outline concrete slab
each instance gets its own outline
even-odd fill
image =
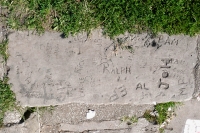
[[[188,101],[183,103],[183,105],[179,107],[176,111],[177,116],[171,120],[171,121],[167,127],[167,128],[171,128],[174,130],[165,130],[165,133],[184,133],[184,130],[187,119],[189,119],[200,120],[200,112],[199,114],[200,106],[199,107],[200,103],[200,102],[195,99]]]
[[[70,133],[148,133],[153,132],[157,133],[158,132],[148,129],[148,126],[152,125],[146,120],[147,119],[142,118],[140,119],[139,119],[137,123],[135,123],[132,125],[127,125],[127,124],[117,120],[113,121],[92,122],[83,122],[78,124],[72,125],[73,124],[62,123],[56,126],[46,125],[42,126],[41,131],[43,133],[53,132]],[[157,129],[158,131],[158,128]]]
[[[146,104],[156,102],[182,101],[191,99],[194,92],[195,84],[193,69],[196,64],[197,58],[196,47],[197,43],[196,38],[182,35],[174,36],[170,36],[162,34],[155,38],[150,35],[146,34],[130,35],[119,38],[114,41],[102,36],[101,30],[95,30],[88,38],[86,34],[80,34],[76,36],[62,39],[59,33],[51,33],[47,32],[41,36],[33,35],[26,32],[15,32],[9,36],[9,52],[10,56],[7,65],[10,66],[9,78],[11,83],[13,84],[12,89],[16,94],[17,99],[22,105],[33,106],[55,105],[75,102],[79,103],[100,104],[107,104],[116,103],[123,104],[127,103],[136,104]]]
[[[84,122],[80,124],[76,125],[66,124],[62,123],[60,129],[60,131],[67,131],[78,132],[82,132],[90,130],[111,130],[116,129],[114,130],[124,129],[131,128],[125,123],[120,122],[122,121],[105,121],[101,122]]]
[[[200,133],[200,120],[195,120],[187,119],[184,130],[184,133]]]

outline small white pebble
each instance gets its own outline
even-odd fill
[[[86,118],[88,119],[92,119],[94,116],[95,118],[96,112],[93,110],[88,110],[88,112]]]

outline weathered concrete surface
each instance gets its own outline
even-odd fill
[[[142,117],[145,111],[148,110],[152,110],[154,109],[153,105],[144,105],[132,106],[128,104],[124,104],[122,105],[118,104],[104,105],[93,105],[81,104],[71,103],[73,104],[69,104],[55,107],[53,110],[54,111],[48,111],[48,110],[44,112],[40,119],[41,119],[41,124],[44,125],[57,125],[61,123],[76,124],[77,124],[84,121],[93,121],[97,122],[102,121],[107,121],[118,120],[125,116],[131,116]],[[89,120],[87,120],[86,115],[89,109],[92,110],[94,110],[96,113],[95,117]]]
[[[18,111],[14,110],[16,111],[7,111],[4,115],[3,123],[6,125],[9,124],[14,124],[19,123],[22,118],[22,114]]]
[[[76,104],[68,104],[66,105],[56,106],[52,111],[47,109],[48,110],[41,110],[40,114],[35,113],[31,114],[29,118],[25,122],[21,124],[17,124],[13,126],[0,129],[0,133],[40,133],[38,132],[45,133],[51,133],[49,132],[56,133],[80,133],[74,131],[79,128],[70,129],[69,127],[79,127],[79,125],[83,125],[84,123],[89,126],[83,126],[85,131],[82,133],[135,133],[136,130],[139,133],[149,133],[152,131],[157,131],[159,130],[152,129],[152,125],[147,121],[143,118],[140,118],[137,123],[130,126],[125,125],[127,122],[120,122],[125,128],[116,128],[115,125],[111,127],[105,125],[105,122],[112,125],[113,121],[119,120],[121,118],[125,116],[134,116],[141,117],[147,109],[152,110],[154,105],[140,105],[136,106],[126,105],[98,105]],[[86,114],[88,109],[95,110],[96,114],[94,118],[89,120],[86,119]],[[90,123],[99,123],[96,129],[94,129],[94,125]],[[105,127],[99,125],[104,124]]]
[[[84,122],[80,124],[75,125],[67,124],[62,123],[60,127],[60,130],[63,131],[69,131],[78,132],[82,132],[90,130],[105,130],[103,129],[109,130],[113,130],[111,129],[118,130],[130,128],[126,123],[122,123],[122,122],[118,120],[116,121],[109,121],[97,122],[99,123],[95,122]]]
[[[78,124],[75,124],[75,125],[63,123],[55,125],[45,125],[41,126],[41,133],[51,133],[49,132],[55,133],[59,132],[60,133],[157,133],[159,132],[158,127],[159,126],[154,126],[149,123],[146,119],[142,118],[140,118],[137,123],[135,123],[132,125],[125,125],[127,124],[119,121],[110,121],[92,122],[82,122]]]
[[[34,113],[30,115],[29,119],[27,119],[24,123],[20,124],[13,125],[9,127],[6,127],[0,128],[0,133],[40,133],[40,127],[39,123],[40,125],[38,118],[38,114],[36,113]]]
[[[113,121],[118,120],[124,117],[125,116],[131,116],[142,117],[145,111],[148,110],[153,110],[153,105],[137,105],[132,106],[128,104],[124,104],[120,105],[121,104],[100,105],[92,105],[82,104],[72,103],[74,104],[69,104],[55,107],[52,111],[45,111],[40,117],[40,122],[42,126],[41,128],[41,132],[47,133],[48,132],[61,131],[64,133],[70,133],[73,131],[69,131],[67,124],[72,126],[75,127],[82,124],[83,122],[88,123],[93,122],[98,123],[106,121]],[[132,129],[117,129],[113,128],[112,130],[107,131],[108,128],[95,130],[88,128],[89,129],[94,131],[83,132],[86,133],[98,132],[103,133],[103,132],[108,133],[112,133],[116,132],[127,133],[131,133]],[[152,130],[147,127],[144,126],[145,124],[144,120],[142,119],[137,122],[137,126],[134,126],[134,130],[144,129],[140,127],[144,127],[145,127],[145,130]],[[93,110],[97,113],[96,114],[94,118],[88,120],[86,119],[86,115],[89,109]],[[143,124],[140,122],[143,121]],[[90,125],[93,127],[95,126]]]
[[[200,106],[199,107],[200,103],[200,102],[195,99],[193,100],[192,100],[184,102],[182,106],[180,106],[178,107],[180,108],[176,109],[176,112],[177,116],[171,120],[170,124],[166,127],[169,128],[173,128],[173,130],[165,130],[165,133],[182,133],[184,129],[185,125],[187,119],[193,119],[200,120],[200,112],[199,114]]]
[[[198,133],[200,132],[200,120],[187,119],[186,123],[185,124],[184,133],[195,133],[193,132]]]
[[[10,56],[7,64],[10,66],[9,78],[11,83],[13,84],[12,89],[16,94],[17,99],[22,105],[35,106],[65,104],[70,102],[100,104],[120,103],[143,104],[151,103],[154,101],[158,102],[177,101],[181,101],[191,99],[195,87],[193,69],[196,64],[197,59],[196,48],[196,37],[182,36],[184,35],[174,36],[169,36],[165,34],[159,35],[156,39],[147,34],[133,35],[129,35],[115,41],[103,37],[99,31],[94,31],[91,36],[87,37],[86,34],[82,34],[64,39],[61,38],[59,33],[46,33],[42,36],[32,35],[21,31],[13,33],[9,37],[9,52]]]
[[[200,35],[198,35],[197,40],[197,63],[194,69],[195,83],[195,87],[193,95],[193,97],[198,97],[200,93],[200,79],[199,81],[200,77],[200,66],[199,68],[200,64]]]
[[[107,130],[111,130],[112,133],[113,131],[113,129],[116,133],[120,132],[133,133],[142,133],[155,132],[153,131],[148,131],[147,127],[150,125],[148,121],[146,119],[142,118],[140,119],[139,119],[137,123],[135,123],[132,125],[128,125],[119,121],[105,121],[97,123],[95,122],[86,122],[76,125],[65,124],[61,124],[60,129],[60,131],[78,132],[90,131],[88,132],[90,133],[95,133],[102,132]]]

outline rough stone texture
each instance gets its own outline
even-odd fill
[[[40,127],[38,119],[38,114],[36,113],[34,113],[30,115],[29,119],[27,119],[24,123],[20,124],[17,124],[9,127],[5,127],[0,129],[0,133],[40,133]]]
[[[22,117],[22,114],[20,112],[16,111],[9,111],[7,112],[6,112],[4,117],[3,122],[5,125],[10,124],[19,123]]]
[[[74,104],[70,104],[53,107],[55,108],[52,111],[47,109],[46,111],[42,110],[39,114],[35,113],[31,114],[29,118],[23,123],[21,124],[17,124],[13,126],[0,129],[0,133],[11,133],[17,131],[15,132],[22,133],[38,133],[39,131],[42,133],[58,133],[59,130],[60,132],[61,133],[75,133],[70,131],[70,132],[65,130],[61,128],[61,125],[76,125],[84,123],[90,123],[92,122],[99,123],[107,121],[115,121],[120,119],[125,116],[134,116],[141,117],[145,110],[150,109],[148,110],[153,110],[153,105],[135,105],[133,106],[124,104],[122,105],[118,104],[108,105],[94,105],[82,104],[78,104],[72,103]],[[143,130],[147,131],[151,130],[151,124],[146,127],[146,121],[142,118],[140,119],[139,119],[137,123],[127,129],[115,129],[109,130],[105,129],[99,130],[85,131],[84,133],[100,132],[101,133],[113,133],[117,132],[122,133],[132,133],[131,130],[139,130],[141,126],[145,128],[141,128],[141,132]],[[96,114],[94,118],[89,120],[86,119],[86,114],[88,110],[89,109],[95,110]],[[133,129],[130,128],[135,128]]]
[[[152,124],[148,124],[150,123],[144,118],[141,119],[139,119],[137,123],[137,126],[132,127],[131,133],[146,133],[150,131],[152,130],[147,127],[151,125]]]
[[[102,105],[92,105],[82,104],[78,104],[72,103],[74,104],[69,104],[55,107],[53,111],[48,111],[44,112],[40,119],[41,119],[41,124],[44,125],[56,125],[61,123],[76,124],[77,124],[84,121],[97,121],[95,122],[103,121],[118,120],[125,116],[132,116],[141,117],[147,109],[148,110],[153,110],[153,105],[144,105],[132,106],[128,104],[126,105],[127,104],[119,105],[121,104]],[[86,115],[88,111],[88,109],[93,110],[97,113],[96,114],[95,117],[89,120],[86,119]]]
[[[101,31],[96,30],[88,37],[84,34],[80,34],[74,37],[69,37],[65,39],[61,38],[59,33],[46,33],[42,36],[32,35],[25,32],[15,32],[9,36],[9,52],[10,56],[8,62],[8,66],[10,66],[10,71],[9,75],[10,81],[13,84],[12,89],[16,94],[17,99],[23,105],[34,106],[53,105],[64,104],[72,102],[98,104],[124,103],[139,104],[146,104],[154,102],[181,101],[191,99],[194,92],[195,85],[194,80],[193,69],[196,64],[197,57],[196,50],[196,37],[192,37],[180,35],[176,36],[169,36],[165,34],[160,35],[154,38],[147,34],[129,35],[119,38],[114,41],[102,36]]]
[[[158,126],[154,126],[149,123],[146,119],[142,118],[140,119],[139,119],[137,123],[135,123],[132,125],[126,125],[126,123],[123,123],[119,121],[110,121],[94,122],[85,122],[78,124],[74,125],[63,123],[59,124],[59,126],[54,126],[46,125],[41,128],[41,132],[43,133],[54,132],[56,133],[56,131],[62,133],[158,133]]]
[[[60,125],[72,125],[73,127],[84,122],[87,123],[92,122],[101,123],[99,122],[109,121],[113,121],[118,120],[125,116],[134,116],[141,117],[147,109],[148,110],[153,110],[153,105],[133,105],[127,104],[119,105],[121,104],[101,105],[92,105],[82,104],[72,103],[74,104],[69,104],[55,107],[52,111],[47,111],[43,113],[44,114],[40,116],[40,122],[42,126],[41,128],[41,132],[47,133],[51,131],[52,132],[61,131],[64,133],[74,133],[74,132],[67,130],[63,129],[65,128],[60,127]],[[133,129],[122,129],[124,130],[115,129],[109,130],[109,131],[105,129],[106,130],[87,131],[89,132],[85,131],[84,133],[100,132],[101,133],[112,133],[116,132],[123,133],[132,133],[131,130]],[[144,121],[144,119],[139,119],[137,126],[134,126],[134,131],[139,129],[147,131],[152,131],[151,127],[148,126],[144,128],[140,128],[143,126],[144,127],[146,122],[148,121]],[[89,120],[86,119],[86,115],[88,111],[88,109],[95,110],[96,114],[94,118]]]

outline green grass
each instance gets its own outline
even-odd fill
[[[160,103],[156,105],[155,104],[155,108],[154,112],[155,110],[158,114],[158,116],[153,116],[149,113],[153,112],[150,110],[146,110],[146,111],[143,116],[145,118],[150,122],[154,124],[158,124],[160,125],[164,123],[167,118],[172,117],[170,116],[169,115],[170,112],[167,110],[170,108],[172,109],[172,113],[174,111],[177,106],[181,105],[181,103],[179,102],[168,102],[166,103]],[[159,132],[164,132],[164,129],[162,128],[158,129],[161,131]]]
[[[155,106],[155,111],[157,111],[158,115],[159,116],[153,116],[149,113],[153,111],[149,110],[146,110],[146,111],[143,116],[145,118],[150,122],[153,123],[161,124],[167,119],[168,115],[168,109],[171,107],[173,111],[178,105],[181,105],[181,103],[177,102],[169,102],[165,103],[160,103],[156,105]]]
[[[0,128],[3,124],[3,120],[4,114],[6,111],[14,109],[14,107],[16,107],[15,101],[16,101],[14,93],[10,90],[10,86],[11,87],[7,82],[8,82],[8,78],[5,76],[4,75],[3,80],[0,80]],[[7,49],[8,40],[6,40],[1,43],[0,44],[0,54],[3,58],[5,62],[6,61],[8,57],[7,52],[6,53]]]
[[[182,33],[184,34],[193,35],[200,32],[200,0],[127,0],[129,1],[121,0],[108,0],[110,1],[102,0],[3,0],[0,5],[7,6],[9,10],[9,14],[7,16],[7,21],[10,28],[17,29],[34,29],[40,33],[46,30],[54,30],[58,31],[63,32],[66,36],[70,34],[74,34],[78,32],[85,31],[90,32],[90,30],[99,27],[103,28],[106,35],[113,37],[117,35],[122,34],[127,31],[131,33],[140,32],[146,31],[154,33],[161,32],[165,32],[169,34],[178,34]]]
[[[0,54],[4,60],[5,61],[7,61],[8,57],[7,51],[8,41],[9,40],[6,40],[1,43],[0,44]]]
[[[160,103],[155,106],[155,110],[158,112],[159,116],[157,119],[158,123],[161,124],[166,120],[168,115],[167,116],[168,112],[168,108],[171,107],[173,109],[178,105],[180,105],[180,103],[174,102],[169,102],[165,103]]]
[[[16,101],[14,93],[10,90],[10,85],[7,83],[8,79],[9,78],[5,78],[2,80],[0,80],[0,128],[3,124],[4,113],[9,110],[13,110],[16,106],[15,101]]]
[[[146,110],[143,116],[145,118],[151,123],[156,124],[158,123],[158,120],[156,116],[153,116],[149,113],[153,112],[150,110]]]

